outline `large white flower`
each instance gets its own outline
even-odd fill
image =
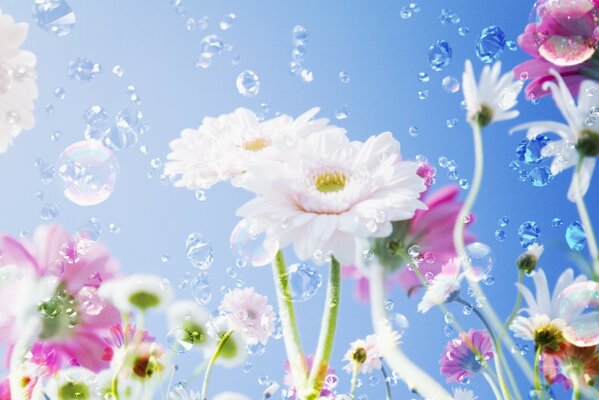
[[[580,191],[583,196],[588,190],[599,151],[599,84],[590,80],[584,81],[581,85],[578,99],[578,103],[576,103],[562,77],[556,71],[551,70],[557,83],[549,81],[543,84],[543,90],[550,89],[554,100],[566,121],[566,124],[552,121],[537,121],[524,124],[514,127],[510,132],[522,130],[528,130],[527,135],[530,140],[544,133],[553,132],[560,136],[561,140],[553,141],[547,144],[542,150],[542,156],[554,158],[551,167],[551,172],[555,175],[570,167],[576,167],[580,160]],[[573,178],[567,197],[574,202],[576,197],[575,187]]]
[[[31,129],[35,123],[33,111],[34,106],[33,101],[38,95],[38,90],[35,81],[35,73],[36,57],[33,53],[19,49],[27,37],[28,23],[15,23],[13,18],[8,15],[0,15],[0,153],[5,152],[12,143],[14,138],[24,129]]]
[[[345,132],[343,129],[328,125],[328,119],[313,119],[320,109],[314,108],[295,119],[285,114],[266,121],[260,121],[253,111],[243,108],[239,108],[233,112],[216,118],[206,117],[198,129],[184,129],[180,138],[173,140],[170,144],[172,151],[167,157],[170,161],[165,164],[165,174],[179,177],[174,186],[192,189],[206,189],[220,181],[231,180],[235,186],[243,186],[243,179],[247,173],[248,166],[261,159],[278,160],[279,156],[272,146],[273,140],[277,137],[284,137],[288,141],[293,141],[317,131],[326,130]]]
[[[477,83],[473,70],[472,64],[470,60],[466,60],[462,84],[468,119],[479,124],[481,126],[485,126],[491,123],[516,118],[520,113],[516,110],[510,110],[517,105],[517,98],[523,86],[523,82],[519,81],[514,81],[512,70],[501,76],[501,63],[497,62],[491,67],[487,65],[483,68],[480,79]]]
[[[391,221],[411,219],[417,209],[425,209],[424,204],[419,199],[420,193],[426,189],[423,179],[417,175],[418,163],[399,161],[399,142],[388,132],[370,138],[365,142],[351,142],[343,133],[336,131],[324,131],[315,133],[293,144],[278,140],[273,144],[279,151],[285,164],[263,163],[252,168],[252,177],[244,186],[258,196],[241,207],[236,214],[252,220],[260,221],[279,241],[281,248],[293,243],[294,251],[300,259],[312,258],[316,263],[321,263],[327,259],[321,255],[329,253],[343,263],[353,263],[357,244],[360,238],[388,236],[392,230]]]

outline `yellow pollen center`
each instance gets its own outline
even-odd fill
[[[255,138],[244,142],[243,147],[246,150],[256,152],[262,150],[267,147],[268,147],[272,144],[271,143],[270,139],[266,138]]]
[[[314,182],[316,189],[320,192],[325,193],[329,193],[341,191],[345,188],[347,178],[345,174],[341,172],[327,172],[319,174],[316,178]]]

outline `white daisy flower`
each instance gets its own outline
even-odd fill
[[[273,145],[278,149],[285,164],[263,163],[251,169],[253,177],[245,183],[245,187],[258,195],[238,210],[237,215],[264,223],[265,229],[277,237],[281,248],[293,244],[296,255],[303,260],[311,257],[316,264],[328,260],[322,254],[332,254],[342,263],[349,264],[353,262],[358,239],[370,237],[386,237],[393,231],[391,222],[412,218],[416,210],[426,208],[418,198],[426,188],[424,181],[417,173],[418,163],[399,161],[399,142],[388,132],[370,138],[365,142],[352,142],[343,134],[334,130],[315,133],[293,145],[277,140]]]
[[[544,246],[537,243],[534,243],[528,247],[526,251],[521,254],[518,258],[516,263],[519,269],[523,272],[529,274],[533,273],[542,254],[544,250]]]
[[[551,340],[550,347],[556,350],[564,342],[562,333],[567,326],[565,321],[559,318],[551,319],[545,314],[535,314],[529,317],[519,316],[516,317],[510,326],[510,330],[514,331],[514,336],[530,341],[535,341],[536,337],[541,333],[548,336]]]
[[[476,123],[483,127],[491,123],[516,118],[520,113],[516,110],[511,109],[517,105],[517,98],[524,84],[520,81],[514,81],[512,70],[500,76],[501,70],[501,63],[497,62],[491,67],[487,65],[483,68],[478,85],[474,74],[472,64],[470,60],[466,60],[463,76],[462,88],[466,105],[468,120]]]
[[[182,385],[176,385],[173,391],[169,392],[168,397],[171,400],[201,400],[201,394],[192,390],[191,389],[188,393]]]
[[[268,300],[266,296],[262,296],[255,292],[254,288],[236,288],[225,295],[219,306],[219,311],[224,314],[228,325],[229,329],[239,333],[243,339],[247,344],[252,345],[259,343],[266,344],[270,336],[274,331],[275,314],[272,306],[268,304]]]
[[[561,140],[553,141],[547,144],[542,150],[542,155],[546,157],[553,157],[551,172],[555,175],[570,167],[575,167],[580,163],[579,182],[581,195],[585,194],[589,187],[599,150],[599,84],[590,80],[584,81],[581,85],[577,104],[574,100],[562,77],[556,71],[550,70],[558,83],[548,81],[543,84],[543,90],[550,89],[554,100],[567,124],[551,121],[539,121],[527,123],[514,127],[510,132],[528,130],[527,135],[531,140],[541,134],[551,132],[560,136]],[[568,192],[568,200],[575,201],[576,196],[575,187],[573,179]]]
[[[246,345],[240,333],[234,331],[223,346],[215,363],[227,368],[232,368],[244,363],[248,355]],[[222,316],[211,319],[208,325],[208,333],[214,339],[209,341],[202,348],[205,359],[209,360],[213,355],[218,344],[219,338],[229,331],[228,319]]]
[[[174,186],[192,189],[207,189],[220,181],[231,180],[234,185],[241,186],[249,165],[263,158],[274,160],[280,159],[272,144],[275,137],[284,137],[293,141],[317,131],[326,130],[345,132],[343,129],[328,125],[328,119],[313,119],[320,109],[314,108],[295,119],[285,114],[266,121],[260,121],[253,111],[243,108],[239,108],[232,113],[222,115],[217,118],[205,118],[198,130],[186,129],[182,131],[181,138],[173,140],[170,144],[172,151],[167,157],[170,161],[165,164],[165,174],[179,177]]]
[[[27,37],[28,23],[15,23],[11,16],[4,14],[0,16],[0,153],[5,152],[22,130],[34,128],[35,120],[33,111],[34,105],[33,100],[38,97],[38,90],[35,82],[36,76],[35,71],[36,57],[33,53],[19,49]]]
[[[242,394],[235,392],[231,392],[227,391],[229,392],[224,392],[217,395],[213,397],[213,400],[250,400],[248,397]]]
[[[344,366],[344,370],[349,373],[353,372],[355,366],[357,365],[358,371],[364,374],[369,374],[376,370],[380,370],[382,366],[383,348],[382,350],[381,345],[388,346],[393,346],[398,342],[399,338],[395,332],[395,335],[389,338],[382,338],[375,334],[369,335],[364,339],[359,339],[351,343],[349,348],[344,357],[344,359],[348,363]],[[392,343],[384,343],[390,339]]]
[[[82,367],[69,367],[59,370],[48,382],[44,390],[45,394],[50,400],[77,399],[102,400],[103,398],[97,389],[98,380],[96,374],[92,371]]]
[[[453,258],[443,265],[440,273],[436,275],[426,289],[426,290],[421,301],[418,305],[418,312],[425,313],[435,306],[445,303],[450,298],[452,294],[460,290],[461,282],[464,276],[461,272],[461,264],[458,258]]]
[[[150,309],[155,310],[160,310],[164,309],[173,301],[174,295],[171,286],[165,284],[163,278],[154,275],[140,274],[127,276],[121,279],[114,279],[104,283],[100,288],[100,294],[104,297],[110,299],[113,304],[122,312],[128,312],[136,310],[146,311]]]
[[[207,326],[210,316],[209,312],[205,309],[199,306],[196,302],[187,300],[175,301],[167,310],[167,318],[170,329],[178,328],[182,328],[187,332],[188,336],[187,340],[195,345],[204,345],[209,338],[207,330]]]
[[[468,389],[457,388],[453,388],[453,395],[452,400],[477,400],[479,396],[476,396],[474,392]]]

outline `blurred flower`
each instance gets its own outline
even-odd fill
[[[110,303],[106,303],[99,313],[95,315],[88,313],[77,300],[77,293],[93,281],[111,279],[117,267],[117,263],[103,246],[96,245],[88,249],[86,253],[67,260],[64,255],[65,248],[73,248],[75,241],[63,228],[56,226],[40,226],[34,232],[32,242],[17,240],[9,236],[0,237],[0,247],[4,251],[1,261],[7,278],[0,285],[0,341],[12,346],[23,332],[25,321],[32,315],[38,315],[42,322],[42,331],[39,341],[45,344],[44,349],[53,351],[52,368],[62,365],[76,363],[93,371],[98,371],[108,366],[102,359],[104,345],[103,338],[109,327],[120,321],[120,314]]]
[[[454,388],[453,391],[453,396],[452,400],[477,400],[479,396],[476,396],[474,392],[468,389]]]
[[[15,23],[13,18],[9,15],[3,13],[0,17],[0,137],[0,153],[4,153],[23,129],[30,129],[34,127],[35,121],[33,110],[34,106],[33,102],[38,96],[38,89],[35,81],[36,77],[35,69],[36,57],[33,53],[19,49],[27,37],[28,23]]]
[[[270,383],[264,391],[263,394],[263,399],[268,399],[272,397],[278,390],[280,386],[279,385],[276,381],[274,381]]]
[[[555,175],[570,167],[579,168],[579,181],[581,196],[587,192],[599,152],[599,117],[599,88],[599,84],[588,80],[582,83],[581,90],[576,104],[563,78],[554,70],[550,70],[556,82],[545,82],[542,86],[546,89],[550,89],[557,107],[561,112],[567,124],[550,121],[539,121],[527,123],[515,127],[509,132],[528,130],[527,135],[529,139],[533,139],[539,135],[548,132],[554,132],[562,139],[548,143],[542,150],[543,157],[554,157],[551,167],[551,173]],[[569,189],[568,197],[571,201],[575,201],[576,196],[574,180],[578,174],[575,174]]]
[[[540,258],[544,250],[544,246],[537,243],[535,243],[528,247],[526,251],[521,254],[518,258],[516,262],[518,269],[524,273],[528,274],[532,274],[535,269]]]
[[[452,340],[447,343],[445,350],[440,359],[441,371],[442,374],[448,376],[447,383],[456,382],[463,383],[465,379],[473,376],[482,370],[486,366],[488,361],[494,358],[492,343],[487,331],[470,329],[467,333],[463,332],[459,334],[458,338]]]
[[[282,383],[287,386],[286,399],[292,400],[297,398],[297,394],[289,360],[287,360],[284,365],[285,374]],[[327,397],[333,395],[335,386],[337,385],[337,380],[334,369],[329,366],[327,369],[327,373],[324,382],[320,395],[322,397]],[[311,371],[314,361],[314,355],[306,355],[304,358],[308,371]],[[331,377],[336,377],[333,379],[329,378]]]
[[[547,353],[543,354],[543,374],[550,384],[557,383],[561,383],[566,390],[572,387],[572,379],[576,379],[580,386],[591,386],[596,382],[595,377],[599,375],[599,356],[596,346],[588,347],[580,347],[568,344],[562,352],[555,354]]]
[[[470,60],[466,60],[462,84],[468,120],[477,124],[481,127],[487,126],[491,123],[516,118],[520,113],[516,110],[510,110],[517,105],[517,98],[523,86],[522,82],[513,80],[513,72],[510,71],[501,76],[501,63],[497,62],[491,67],[487,65],[483,68],[479,82],[477,83],[473,70],[472,64]]]
[[[100,292],[104,297],[109,298],[118,309],[122,312],[130,312],[136,310],[144,312],[148,310],[153,310],[157,311],[166,309],[173,299],[174,295],[171,287],[164,284],[163,280],[160,276],[144,274],[136,274],[112,280],[101,286]]]
[[[398,161],[399,144],[389,132],[371,137],[365,142],[351,142],[343,133],[336,131],[324,131],[315,133],[294,144],[275,142],[285,163],[279,166],[264,164],[254,171],[254,179],[248,180],[246,187],[258,195],[238,210],[237,215],[263,222],[279,240],[281,249],[292,243],[296,254],[302,260],[309,258],[319,264],[327,260],[326,254],[331,254],[342,263],[350,263],[354,261],[357,245],[363,238],[388,236],[392,230],[391,221],[405,220],[413,217],[415,210],[425,208],[419,199],[420,193],[426,189],[423,179],[417,175],[418,163]]]
[[[243,339],[240,332],[235,331],[229,337],[222,347],[218,357],[216,363],[227,368],[231,368],[242,364],[246,359],[248,354],[246,344]],[[206,342],[202,349],[205,358],[210,359],[214,353],[219,341],[222,336],[230,330],[229,320],[224,316],[219,316],[210,320],[208,324],[208,333],[212,340]]]
[[[173,303],[169,308],[167,312],[167,319],[169,324],[169,328],[172,329],[179,327],[185,330],[188,336],[184,340],[195,345],[203,345],[209,339],[206,326],[210,316],[208,311],[198,305],[195,301],[181,300]]]
[[[192,390],[191,389],[188,393],[185,389],[183,385],[175,385],[175,387],[172,391],[168,393],[168,398],[171,400],[201,400],[201,394]]]
[[[253,111],[243,108],[238,108],[233,113],[221,115],[217,118],[206,117],[198,129],[186,129],[182,131],[181,138],[173,140],[170,144],[172,151],[168,156],[169,161],[165,166],[165,174],[178,177],[175,186],[191,189],[207,189],[221,181],[231,180],[235,186],[242,186],[250,165],[261,159],[280,160],[279,154],[272,145],[275,138],[280,137],[294,141],[318,131],[337,131],[343,133],[343,129],[328,125],[328,119],[313,119],[320,109],[314,108],[295,119],[285,114],[266,121],[260,121]]]
[[[566,327],[566,323],[562,318],[550,319],[546,314],[536,314],[529,317],[517,316],[510,326],[515,336],[527,340],[534,341],[536,346],[541,346],[544,352],[558,352],[562,350],[566,342],[563,332]]]
[[[266,344],[270,336],[274,331],[274,327],[275,315],[272,306],[268,304],[268,300],[266,296],[259,295],[253,288],[236,288],[225,295],[219,307],[219,311],[224,314],[230,330],[238,332],[246,343],[251,345],[259,343]]]
[[[63,368],[49,380],[44,389],[44,394],[51,400],[74,399],[91,399],[95,397],[95,384],[96,375],[93,371],[80,367]]]
[[[382,366],[383,349],[380,347],[383,345],[381,336],[374,334],[368,336],[364,339],[359,339],[351,343],[349,348],[344,357],[344,360],[348,363],[344,366],[344,370],[351,374],[356,366],[362,374],[367,374],[371,373],[375,370],[380,370]],[[395,346],[399,339],[398,335],[392,338],[392,343],[384,343],[385,346]]]
[[[453,258],[443,265],[441,272],[435,276],[428,286],[421,301],[418,305],[418,312],[425,313],[433,307],[444,303],[449,300],[452,294],[459,291],[461,282],[464,276],[461,272],[461,264],[459,258]]]
[[[538,21],[527,25],[523,34],[519,36],[518,41],[521,48],[534,58],[520,64],[514,68],[514,74],[524,80],[531,80],[526,89],[526,96],[530,99],[537,99],[548,94],[544,83],[556,80],[550,72],[553,68],[563,77],[567,86],[573,95],[578,94],[580,85],[584,80],[589,78],[598,79],[596,71],[598,63],[595,50],[597,45],[597,5],[595,0],[582,0],[566,2],[559,2],[543,0],[537,3],[536,14]]]
[[[213,397],[213,400],[250,400],[248,397],[242,394],[235,392],[231,392],[227,391],[229,392],[223,392]]]

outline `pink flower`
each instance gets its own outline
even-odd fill
[[[457,257],[450,260],[442,266],[441,272],[435,276],[428,286],[421,301],[418,305],[418,311],[424,313],[428,312],[433,307],[447,302],[454,293],[459,291],[461,282],[463,276],[461,272],[461,262]]]
[[[14,279],[0,291],[0,341],[12,347],[22,333],[23,325],[20,321],[26,312],[37,312],[36,297],[29,294],[26,305],[14,300],[24,297],[19,295],[20,291],[40,286],[49,287],[49,295],[53,296],[58,291],[64,289],[64,296],[74,299],[79,291],[87,284],[98,285],[98,278],[109,279],[114,275],[117,265],[105,248],[100,245],[92,246],[84,255],[76,255],[71,251],[71,263],[67,262],[64,255],[70,249],[76,248],[75,240],[62,228],[57,226],[39,226],[34,233],[32,241],[19,241],[9,236],[0,237],[0,248],[3,252],[2,263],[13,271],[17,275],[28,279]],[[78,308],[75,319],[68,320],[64,315],[54,318],[44,318],[41,339],[32,347],[41,351],[40,356],[46,356],[50,368],[56,368],[61,365],[79,364],[94,371],[99,371],[108,365],[102,358],[104,346],[103,336],[109,327],[120,321],[119,313],[113,306],[107,303],[98,315],[91,315]],[[59,281],[51,287],[54,277]],[[44,294],[36,293],[39,297]]]
[[[240,334],[243,340],[248,344],[267,343],[268,339],[274,330],[274,325],[275,315],[272,306],[266,303],[268,300],[266,296],[259,295],[253,288],[245,288],[241,289],[234,289],[225,295],[219,307],[219,311],[226,314],[227,323],[230,329]]]
[[[467,333],[463,332],[459,334],[458,338],[451,340],[447,344],[439,362],[441,366],[441,374],[448,376],[447,382],[463,382],[464,380],[473,376],[484,368],[489,360],[493,359],[494,355],[491,340],[488,334],[485,330],[478,330],[470,329]]]
[[[10,384],[9,379],[5,379],[0,382],[0,399],[5,400],[11,400]]]
[[[453,228],[463,202],[457,199],[461,188],[455,185],[449,185],[441,188],[429,196],[425,195],[424,201],[428,210],[418,210],[412,220],[405,222],[409,225],[403,229],[407,230],[402,239],[405,252],[411,245],[416,244],[420,247],[420,253],[424,255],[424,259],[419,265],[419,272],[425,276],[436,275],[441,271],[441,267],[451,259],[456,256],[453,241]],[[395,273],[391,274],[388,279],[388,285],[397,284],[410,295],[413,291],[421,286],[420,278],[414,273],[404,266]],[[356,297],[361,301],[367,301],[369,297],[368,281],[355,266],[345,266],[342,272],[344,277],[357,280]],[[474,236],[466,231],[465,236],[465,244],[474,242]],[[473,217],[468,221],[469,225],[474,221]]]
[[[369,335],[364,339],[359,339],[351,343],[349,348],[344,357],[344,359],[348,363],[344,366],[344,370],[349,373],[353,373],[354,366],[357,362],[359,373],[368,374],[375,370],[381,370],[383,353],[379,343],[379,339],[377,335]]]
[[[320,395],[322,397],[327,397],[333,394],[335,390],[333,390],[337,383],[337,379],[333,368],[329,367],[327,370],[327,377],[324,382]],[[291,373],[291,369],[289,361],[287,360],[284,365],[285,375],[283,379],[283,384],[288,387],[288,393],[286,398],[291,400],[296,398],[296,390],[294,381]],[[305,362],[308,370],[311,370],[314,360],[314,355],[309,355],[304,356]]]
[[[595,53],[599,30],[596,20],[599,3],[595,0],[578,0],[566,5],[542,0],[535,11],[541,21],[527,24],[524,33],[517,39],[520,47],[535,58],[524,62],[514,68],[515,76],[531,80],[526,89],[527,98],[537,99],[550,93],[543,89],[543,83],[556,80],[549,70],[554,69],[562,76],[573,95],[577,96],[581,83],[586,79],[591,78],[598,79],[597,71],[598,61]]]

